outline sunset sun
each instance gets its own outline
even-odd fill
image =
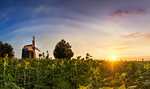
[[[113,61],[117,61],[117,58],[114,56],[112,56],[108,58],[110,59],[108,60]]]

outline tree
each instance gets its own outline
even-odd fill
[[[63,39],[61,41],[56,44],[53,54],[55,58],[61,59],[62,58],[71,59],[72,56],[73,58],[74,53],[72,52],[71,45]]]
[[[39,57],[40,60],[42,56],[42,55],[40,52]]]
[[[47,49],[46,54],[47,52],[46,59],[49,59],[49,53]]]
[[[7,54],[9,58],[15,57],[14,56],[14,54],[13,49],[11,45],[7,43],[3,44],[0,40],[0,57],[3,57],[1,58],[5,57],[6,53]]]
[[[92,59],[92,56],[88,53],[87,52],[85,59],[86,57],[86,60]]]
[[[45,53],[44,52],[42,54],[44,60],[45,56]]]

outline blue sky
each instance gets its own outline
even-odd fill
[[[72,46],[72,50],[74,51],[75,55],[74,57],[79,56],[84,56],[87,52],[91,54],[95,58],[101,58],[113,56],[121,57],[144,56],[149,56],[150,32],[150,1],[148,0],[0,0],[0,39],[4,42],[10,43],[13,47],[15,52],[15,56],[19,58],[21,57],[21,50],[25,44],[31,44],[32,36],[35,35],[36,37],[36,44],[41,51],[44,52],[47,50],[49,50],[51,56],[53,57],[53,51],[55,46],[57,42],[59,42],[62,38],[69,42]]]

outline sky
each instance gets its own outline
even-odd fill
[[[93,57],[98,59],[102,58],[111,57],[146,57],[150,56],[150,0],[0,0],[0,40],[4,43],[8,43],[12,45],[15,53],[15,57],[20,58],[22,53],[22,49],[24,45],[31,44],[32,40],[32,36],[36,36],[36,46],[43,52],[49,51],[51,57],[53,57],[53,51],[55,47],[56,43],[63,39],[70,43],[71,46],[74,53],[74,57],[80,56],[85,57],[86,53],[90,53]]]

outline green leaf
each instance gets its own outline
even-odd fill
[[[114,88],[108,87],[102,87],[102,89],[112,89]]]
[[[138,86],[136,85],[132,86],[130,86],[126,89],[134,89]]]
[[[114,89],[126,89],[124,84],[121,86]]]

